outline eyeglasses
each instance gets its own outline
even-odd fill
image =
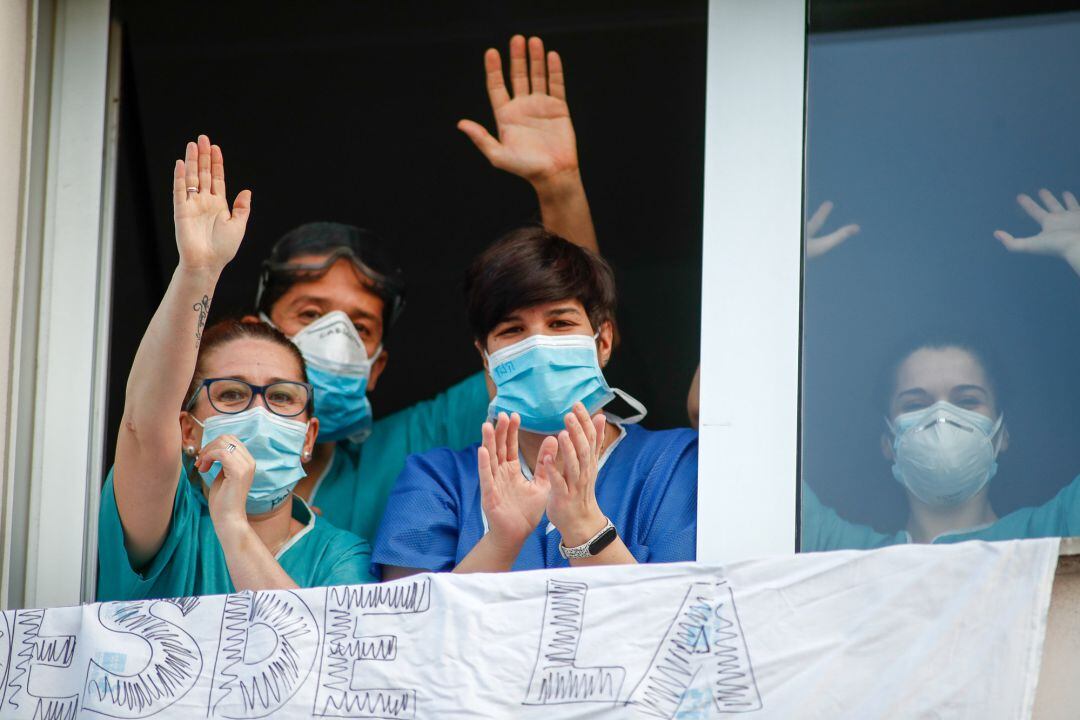
[[[262,386],[252,384],[235,378],[208,378],[203,380],[185,407],[187,411],[194,405],[201,391],[206,388],[208,400],[213,409],[222,414],[237,414],[250,408],[256,396],[261,395],[268,410],[277,415],[285,417],[293,417],[302,413],[311,406],[312,386],[306,383],[290,381],[281,381]]]

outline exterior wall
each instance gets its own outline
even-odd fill
[[[1080,537],[1062,540],[1062,551],[1053,588],[1042,664],[1033,718],[1037,720],[1071,720],[1080,714],[1080,683],[1076,683],[1076,668],[1080,653]]]

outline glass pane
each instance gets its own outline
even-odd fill
[[[805,276],[800,545],[803,551],[873,547],[904,542],[939,542],[1080,534],[1080,415],[1076,407],[1080,392],[1080,210],[1080,108],[1074,70],[1080,66],[1080,13],[1069,13],[810,35],[805,207],[807,215]]]

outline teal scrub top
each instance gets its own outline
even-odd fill
[[[1043,537],[1067,537],[1080,535],[1080,475],[1042,506],[1021,508],[1000,518],[992,524],[975,528],[942,534],[933,539],[932,543],[953,543],[971,540],[991,541]],[[807,484],[802,484],[801,550],[806,552],[846,549],[866,549],[913,542],[906,529],[893,534],[880,533],[869,527],[845,520],[832,509],[825,506]]]
[[[315,485],[309,502],[330,522],[368,540],[375,537],[392,488],[409,455],[443,447],[458,449],[480,441],[482,423],[487,419],[489,400],[484,372],[479,372],[432,398],[375,421],[371,435],[361,444],[341,440],[336,444],[333,457],[323,476]]]
[[[124,542],[124,537],[114,493],[113,475],[111,470],[103,489],[99,514],[99,568],[97,600],[102,601],[181,597],[235,592],[222,548],[214,530],[205,496],[182,473],[178,485],[168,534],[161,548],[148,566],[140,571],[132,567]],[[350,533],[337,528],[313,514],[299,497],[294,496],[292,516],[306,526],[276,556],[282,568],[301,587],[309,587],[376,582],[370,572],[370,544]]]

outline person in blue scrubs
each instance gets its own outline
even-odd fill
[[[373,232],[347,225],[326,222],[304,224],[281,237],[264,264],[255,312],[295,341],[307,360],[322,423],[318,441],[296,493],[332,522],[365,538],[374,538],[392,486],[410,454],[438,447],[460,448],[478,440],[489,402],[484,373],[477,373],[428,400],[373,422],[367,392],[374,390],[390,359],[385,340],[404,306],[405,280]],[[528,180],[537,194],[543,223],[581,246],[598,250],[578,163],[575,137],[566,100],[563,65],[557,52],[546,53],[541,39],[518,36],[509,41],[509,91],[504,83],[500,54],[489,48],[484,57],[488,93],[498,129],[498,140],[476,122],[462,119],[457,126],[495,167]]]
[[[204,327],[220,273],[238,252],[251,208],[251,191],[240,192],[231,211],[226,198],[224,166],[221,150],[202,135],[175,165],[173,181],[174,218],[180,260],[164,296],[141,342],[129,376],[113,471],[105,483],[100,510],[98,600],[126,600],[371,582],[369,544],[315,516],[291,491],[304,474],[301,460],[312,452],[319,425],[312,411],[312,394],[300,352],[283,334],[262,323],[225,322]]]
[[[470,323],[494,391],[488,412],[495,420],[482,425],[482,441],[462,450],[438,449],[411,456],[393,488],[372,558],[387,580],[422,571],[504,571],[584,565],[693,560],[695,556],[697,467],[697,433],[687,428],[655,432],[599,411],[620,393],[632,406],[635,400],[609,387],[601,371],[611,358],[615,342],[615,284],[611,269],[601,258],[542,228],[530,227],[511,232],[475,258],[465,281]]]
[[[882,436],[882,452],[891,463],[894,477],[905,489],[910,510],[905,528],[895,533],[884,533],[846,520],[823,504],[811,488],[803,483],[802,526],[802,550],[860,549],[903,543],[949,543],[967,540],[1001,540],[1034,537],[1074,536],[1080,534],[1080,476],[1073,480],[1042,506],[1022,508],[1000,517],[990,503],[989,488],[997,472],[997,457],[1008,449],[1009,437],[997,383],[985,354],[970,343],[948,337],[920,342],[900,356],[891,374],[888,402],[888,431]],[[1010,251],[1045,254],[1062,258],[1080,275],[1080,202],[1068,191],[1061,202],[1045,189],[1040,192],[1041,205],[1028,195],[1019,195],[1019,203],[1043,230],[1029,238],[1016,238],[1001,229],[994,234]]]

